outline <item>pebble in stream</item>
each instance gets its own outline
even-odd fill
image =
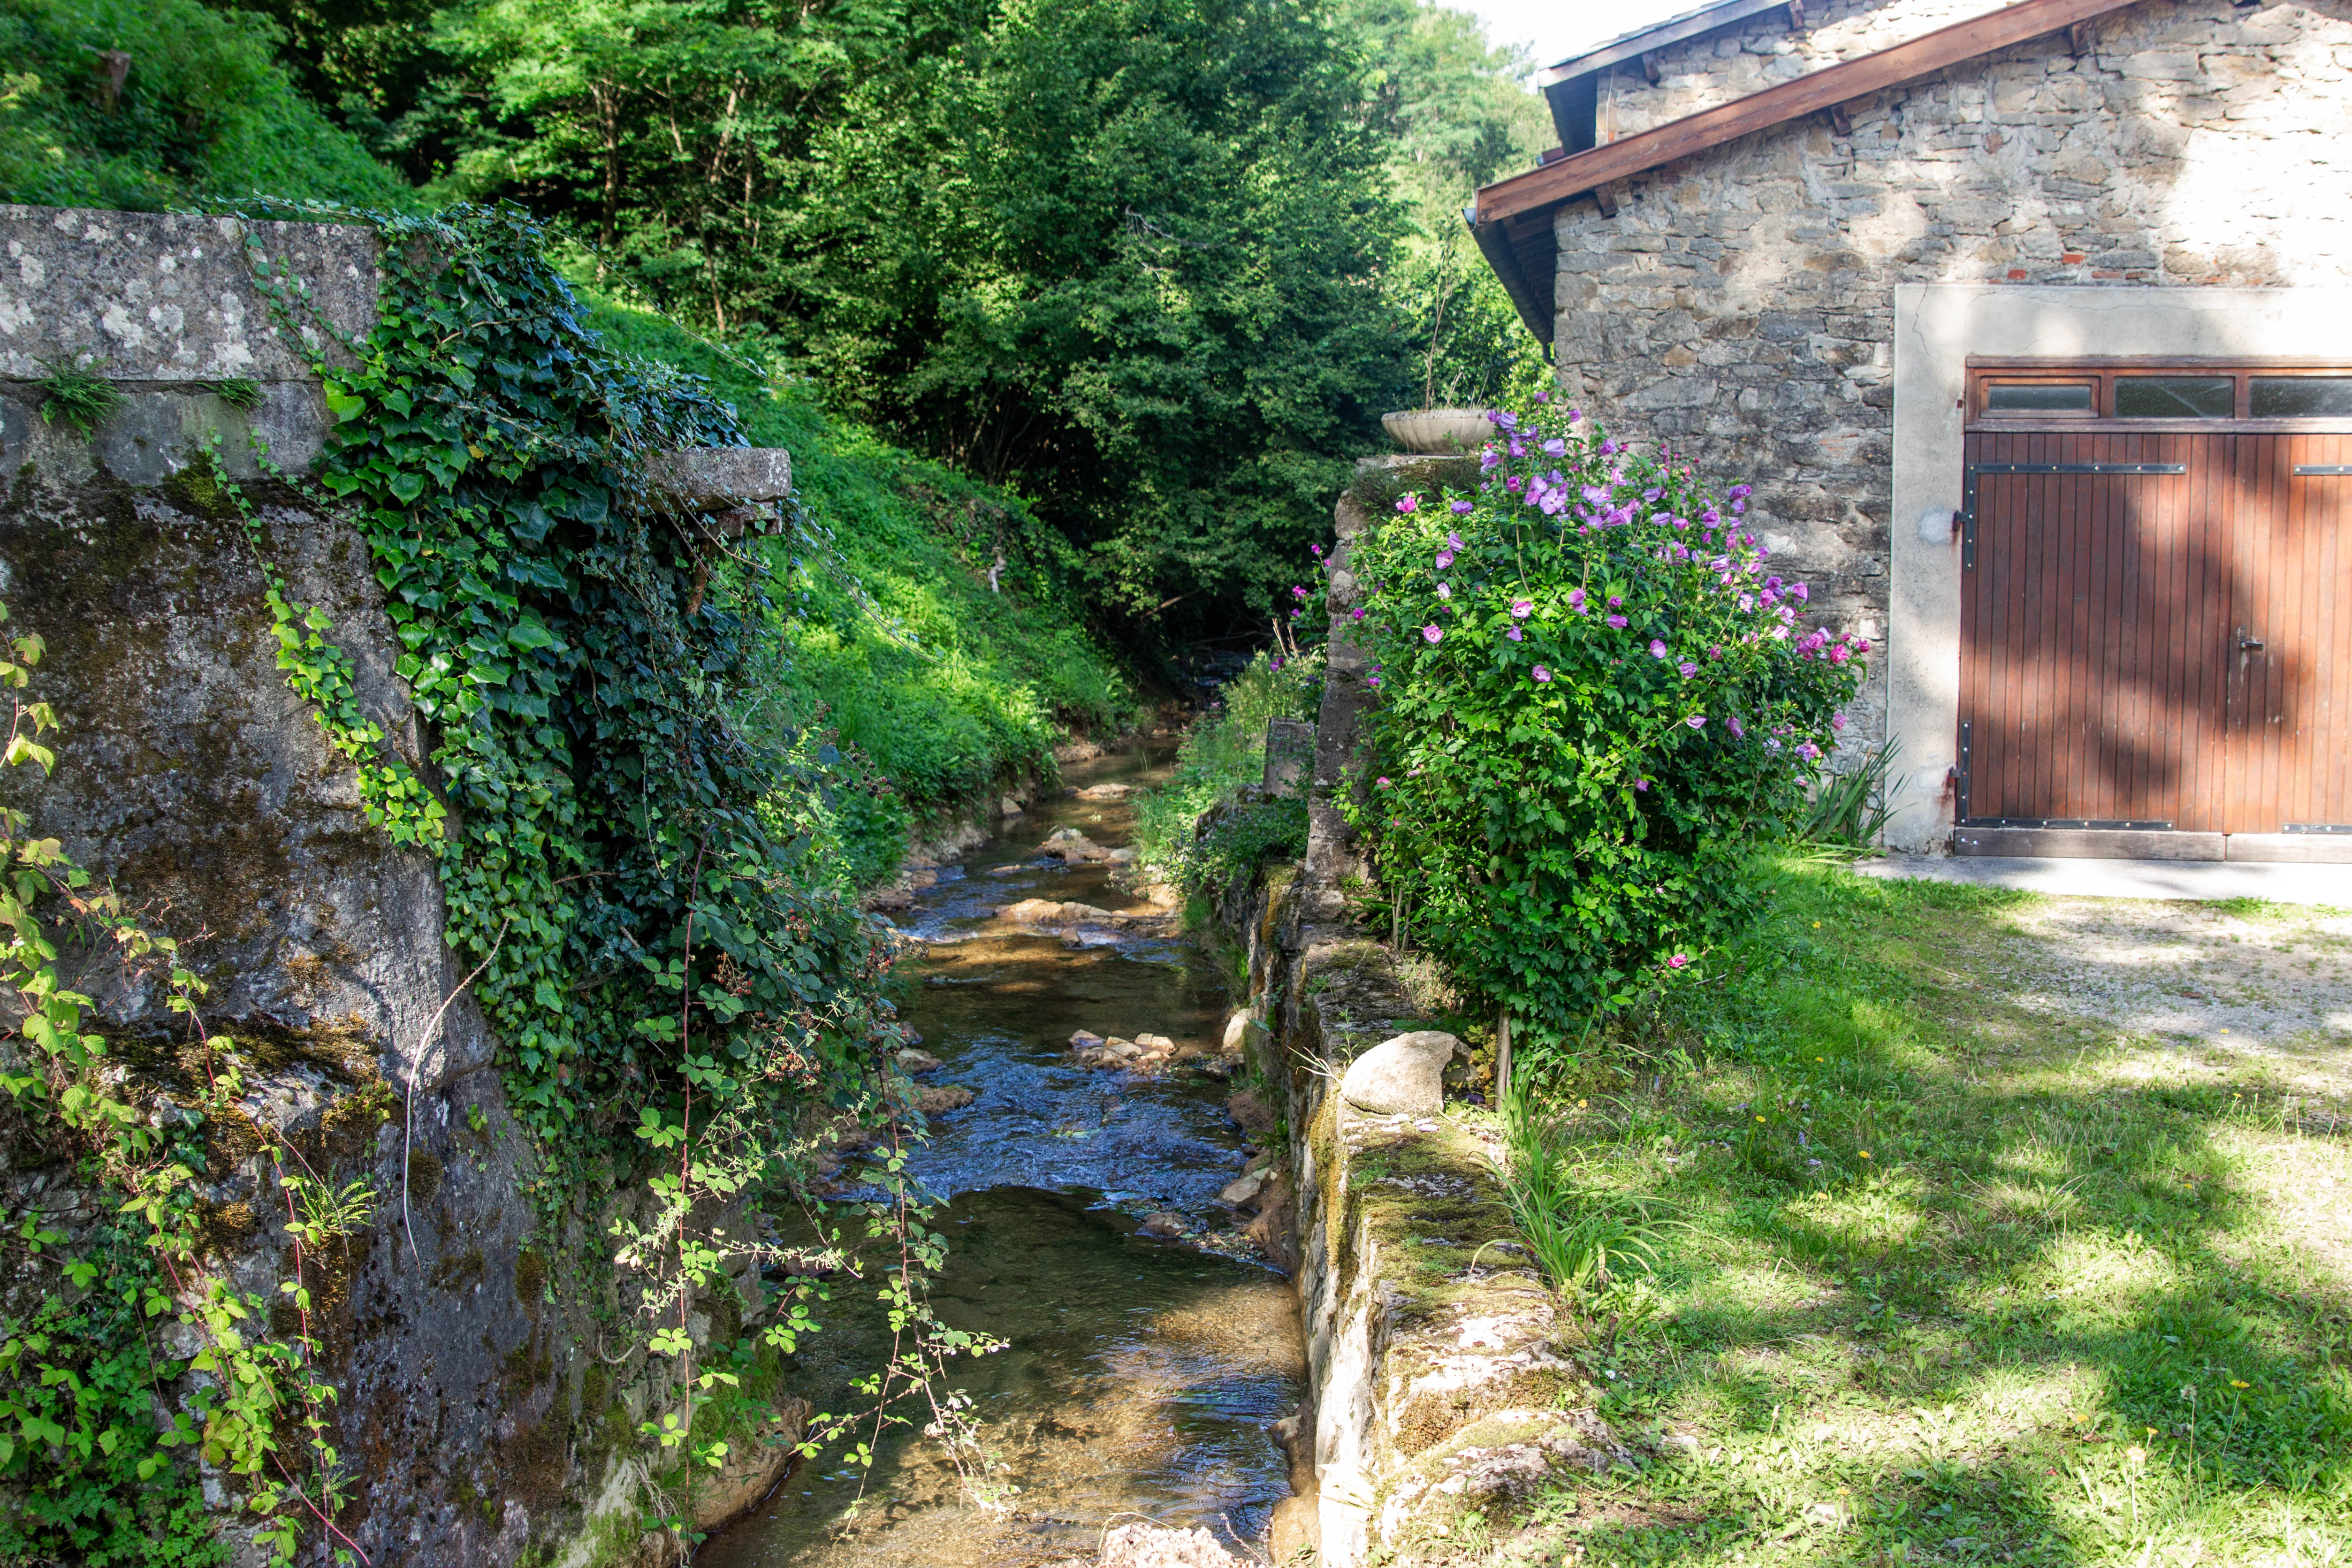
[[[1063,931],[1012,929],[988,911],[1029,898],[1130,908],[1099,865],[1066,869],[1038,859],[1037,847],[1055,828],[1072,826],[1106,847],[1127,842],[1132,813],[1124,800],[1097,797],[1045,801],[923,895],[899,923],[930,945],[905,1015],[943,1065],[925,1080],[976,1089],[976,1102],[944,1118],[909,1170],[946,1203],[934,1219],[952,1250],[933,1294],[942,1320],[1007,1342],[995,1355],[956,1363],[950,1384],[971,1394],[1001,1481],[1018,1487],[1003,1514],[976,1507],[938,1445],[892,1432],[865,1488],[836,1448],[804,1465],[744,1521],[707,1543],[695,1561],[720,1568],[877,1568],[931,1564],[1015,1568],[1092,1559],[1107,1524],[1139,1514],[1243,1541],[1262,1539],[1272,1505],[1289,1494],[1286,1460],[1264,1428],[1298,1407],[1305,1371],[1296,1299],[1287,1280],[1262,1265],[1140,1233],[1140,1215],[1159,1210],[1231,1226],[1214,1198],[1240,1172],[1248,1146],[1223,1110],[1226,1086],[1179,1061],[1148,1078],[1080,1067],[1066,1045],[1072,1033],[1162,1034],[1198,1052],[1217,1048],[1226,1001],[1221,981],[1193,948],[1160,931],[1088,930],[1070,947]],[[837,1290],[826,1330],[804,1342],[793,1381],[828,1409],[845,1408],[846,1382],[887,1355],[887,1336],[850,1310],[864,1286]],[[1144,781],[1155,759],[1130,753],[1071,772],[1077,784]]]

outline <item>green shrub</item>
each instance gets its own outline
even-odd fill
[[[1294,658],[1263,652],[1223,689],[1215,704],[1187,732],[1170,779],[1138,801],[1135,843],[1140,866],[1195,894],[1223,884],[1237,870],[1273,855],[1304,853],[1306,827],[1304,800],[1236,803],[1237,792],[1262,782],[1267,725],[1275,718],[1312,721],[1319,701],[1324,658],[1319,648]]]
[[[1353,569],[1368,588],[1360,635],[1384,698],[1370,721],[1379,774],[1358,810],[1385,879],[1415,913],[1415,930],[1464,982],[1511,1012],[1538,1053],[1672,980],[1747,921],[1759,891],[1749,864],[1758,841],[1779,839],[1801,808],[1867,649],[1801,623],[1808,588],[1768,573],[1764,552],[1741,527],[1748,486],[1732,486],[1719,505],[1688,468],[1638,456],[1582,425],[1577,412],[1542,405],[1524,420],[1501,413],[1475,489],[1411,492],[1357,545]]]
[[[205,197],[269,196],[333,200],[404,210],[415,205],[413,191],[297,92],[273,58],[279,34],[273,22],[248,11],[215,11],[190,0],[0,0],[0,200],[38,205],[163,210]]]

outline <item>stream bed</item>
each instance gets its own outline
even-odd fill
[[[1064,792],[1042,799],[923,892],[898,923],[928,944],[901,1016],[944,1065],[924,1079],[976,1090],[974,1103],[940,1118],[908,1168],[942,1204],[932,1220],[952,1248],[932,1298],[946,1323],[1007,1342],[995,1354],[953,1363],[949,1385],[970,1394],[1000,1482],[1019,1488],[998,1510],[977,1506],[940,1447],[900,1427],[884,1435],[870,1475],[845,1463],[838,1444],[803,1465],[746,1519],[704,1545],[695,1561],[719,1568],[1024,1568],[1093,1560],[1107,1525],[1139,1517],[1211,1531],[1230,1547],[1263,1541],[1273,1504],[1289,1494],[1286,1460],[1265,1428],[1298,1407],[1306,1374],[1296,1298],[1284,1276],[1256,1260],[1215,1197],[1249,1160],[1251,1144],[1224,1110],[1231,1087],[1199,1068],[1194,1053],[1216,1054],[1228,1005],[1225,985],[1203,953],[1169,932],[1022,930],[990,910],[1028,898],[1133,908],[1102,865],[1065,869],[1038,848],[1055,829],[1071,826],[1108,849],[1128,842],[1133,820],[1128,802],[1075,795],[1097,784],[1147,784],[1164,773],[1168,752],[1124,752],[1066,769]],[[835,1293],[825,1331],[803,1342],[800,1380],[825,1410],[844,1409],[849,1379],[881,1363],[889,1342],[854,1286]],[[1121,1037],[1153,1032],[1175,1040],[1180,1059],[1153,1076],[1080,1067],[1067,1043],[1079,1029]],[[1140,1233],[1141,1216],[1165,1210],[1186,1215],[1193,1234],[1172,1241]]]

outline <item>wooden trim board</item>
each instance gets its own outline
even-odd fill
[[[1942,28],[1878,52],[1828,68],[1609,144],[1584,151],[1479,189],[1475,197],[1475,222],[1487,223],[1550,205],[1748,134],[1883,90],[1967,59],[2065,29],[2132,3],[2128,0],[2019,0],[2004,8]]]
[[[1955,857],[2000,857],[2201,861],[2221,861],[2224,858],[2223,835],[2219,833],[2106,829],[2065,829],[1960,826],[1953,829],[1952,850]]]

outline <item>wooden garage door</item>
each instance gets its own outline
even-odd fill
[[[2091,417],[2011,429],[1990,418],[1972,420],[1966,452],[1974,498],[1964,534],[1961,685],[1962,820],[1983,825],[2143,827],[2238,833],[2326,830],[2352,825],[2352,608],[2339,585],[2352,568],[2352,436],[2246,419],[2245,375],[2240,374],[2234,419],[2112,419],[2113,385],[2100,384]]]

